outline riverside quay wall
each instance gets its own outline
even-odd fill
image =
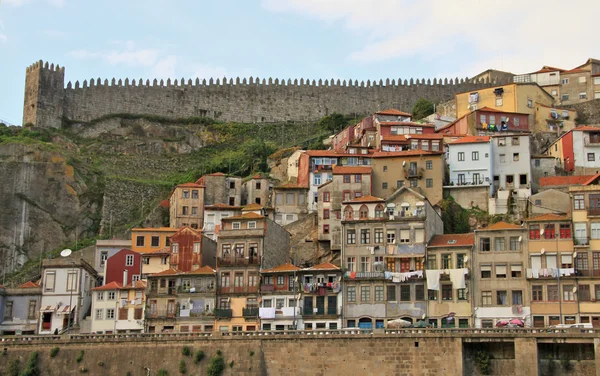
[[[24,366],[32,352],[38,352],[37,364],[41,375],[74,375],[85,373],[92,375],[156,375],[163,369],[170,375],[180,374],[183,366],[187,375],[206,375],[209,366],[220,353],[224,363],[223,375],[475,375],[481,375],[486,366],[492,375],[600,375],[600,331],[592,330],[486,330],[482,329],[456,330],[403,329],[405,330],[304,332],[198,333],[121,335],[91,335],[12,337],[1,338],[0,375],[14,368],[17,361]],[[206,356],[196,364],[195,357],[200,350]]]

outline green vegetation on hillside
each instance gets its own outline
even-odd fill
[[[423,98],[419,98],[413,107],[412,112],[413,116],[413,120],[420,120],[434,113],[434,103],[430,101]]]

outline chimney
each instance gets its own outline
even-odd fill
[[[128,278],[128,270],[124,269],[123,272],[123,286],[127,285],[128,283],[127,284]]]

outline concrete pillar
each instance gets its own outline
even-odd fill
[[[515,369],[519,375],[538,376],[538,361],[537,342],[536,338],[514,338],[515,354]]]
[[[598,338],[594,338],[594,346],[595,360],[596,376],[600,376],[600,339]]]

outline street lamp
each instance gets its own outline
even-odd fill
[[[70,264],[71,262],[71,269],[69,273],[68,271],[67,281],[69,282],[68,286],[70,294],[68,318],[67,333],[68,334],[70,334],[71,322],[71,317],[73,309],[72,306],[73,283],[73,281],[71,278],[70,282],[68,276],[73,274],[71,273],[73,270],[74,263],[71,259]],[[67,258],[72,254],[72,250],[68,249],[64,249],[60,254],[62,258]]]

